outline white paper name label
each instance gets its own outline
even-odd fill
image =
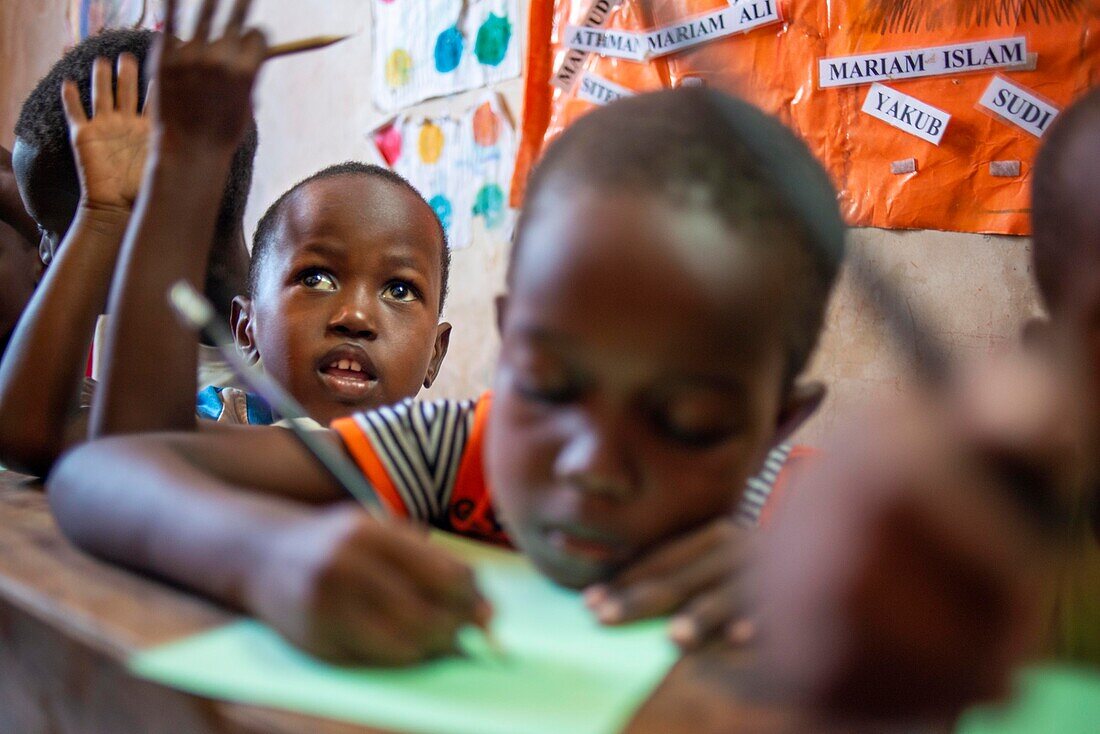
[[[1001,76],[996,75],[979,100],[979,104],[997,115],[1037,137],[1042,137],[1060,111],[1025,88],[1013,83]]]
[[[904,51],[886,52],[840,57],[823,58],[819,60],[819,87],[824,88],[855,85],[878,81],[950,74],[994,68],[1003,68],[1027,64],[1026,37],[1009,38],[912,49]]]
[[[605,105],[620,98],[635,95],[634,91],[610,81],[592,72],[585,72],[581,78],[577,94],[578,98],[600,106]]]
[[[566,26],[565,45],[572,50],[597,53],[601,55],[640,61],[673,53],[716,39],[751,30],[764,25],[781,21],[777,0],[740,0],[738,4],[645,33],[611,30],[582,26]]]
[[[567,92],[572,86],[587,57],[587,52],[574,49],[570,49],[566,53],[561,65],[554,75],[553,85]],[[582,27],[593,28],[603,27],[607,22],[612,9],[620,0],[593,0],[583,22]]]
[[[743,0],[735,5],[711,13],[658,29],[647,34],[647,57],[658,57],[686,49],[708,41],[743,32],[781,20],[777,0]]]
[[[597,53],[601,55],[640,61],[645,60],[646,46],[644,34],[634,32],[572,26],[566,26],[566,45],[571,49],[580,51]]]
[[[950,119],[950,114],[929,105],[915,98],[876,82],[871,88],[862,107],[862,111],[903,131],[937,145],[941,142],[945,130]]]

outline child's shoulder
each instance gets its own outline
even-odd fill
[[[770,488],[759,514],[759,524],[767,526],[786,503],[791,486],[796,483],[796,479],[813,470],[824,455],[820,448],[802,444],[782,444],[771,452],[759,477],[770,480]],[[797,482],[798,486],[805,486],[805,482]]]

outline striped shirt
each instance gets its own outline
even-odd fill
[[[477,400],[427,402],[408,400],[393,406],[360,413],[334,421],[331,426],[340,436],[352,457],[395,514],[493,542],[507,543],[507,538],[493,511],[481,460],[486,421],[492,397],[487,393]],[[736,512],[736,521],[744,527],[759,524],[764,509],[792,454],[792,446],[784,443],[771,450],[760,473],[749,479]]]

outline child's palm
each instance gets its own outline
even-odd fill
[[[124,53],[118,59],[117,93],[112,90],[110,65],[106,59],[97,59],[92,70],[92,118],[86,116],[76,85],[70,81],[63,82],[62,99],[69,124],[71,140],[82,187],[82,194],[85,205],[96,207],[132,208],[141,184],[151,127],[149,119],[138,110],[138,73],[136,59]]]
[[[132,207],[140,188],[148,146],[150,124],[146,117],[115,112],[108,115],[100,115],[73,130],[72,142],[86,201],[92,205]]]

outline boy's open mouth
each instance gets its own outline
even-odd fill
[[[318,368],[320,379],[328,391],[340,400],[357,401],[366,397],[377,386],[377,377],[370,359],[361,348],[348,345],[333,350],[323,357]]]

